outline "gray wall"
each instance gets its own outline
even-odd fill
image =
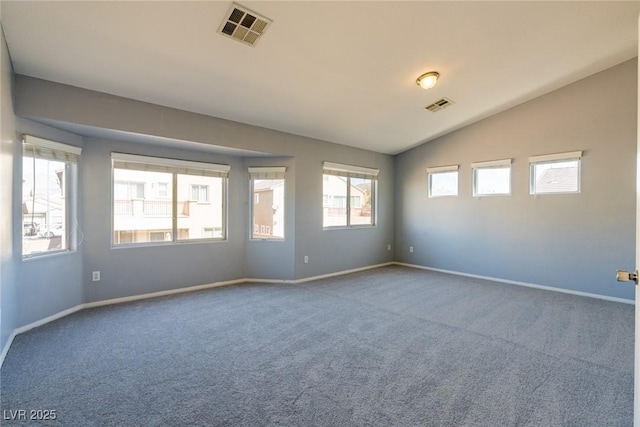
[[[0,27],[0,129],[0,184],[0,237],[0,353],[4,349],[9,337],[18,324],[16,312],[17,272],[17,261],[14,251],[13,233],[14,225],[14,194],[13,187],[3,183],[11,183],[13,179],[13,167],[15,147],[15,130],[12,95],[12,68],[8,50],[5,42],[4,35]]]
[[[15,256],[19,259],[17,298],[15,305],[18,326],[23,326],[55,314],[83,303],[82,258],[82,249],[81,245],[74,251],[48,255],[22,260],[21,233],[15,233],[16,241],[14,245]],[[26,120],[17,117],[16,122],[16,130],[19,135],[26,134],[50,139],[81,147],[83,143],[82,138],[76,135]],[[22,230],[21,193],[14,185],[14,190],[16,199],[14,213],[14,224],[15,230]],[[16,146],[14,168],[15,173],[14,182],[22,183],[22,167],[21,144],[17,142]],[[83,192],[83,173],[79,169],[79,195]],[[83,231],[82,226],[83,220],[81,210],[78,214],[80,235]]]
[[[248,196],[248,188],[243,184],[247,179],[240,158],[215,155],[210,153],[98,139],[88,138],[80,162],[84,188],[80,198],[80,208],[84,217],[82,250],[84,258],[84,268],[85,302],[90,302],[211,283],[244,278],[244,255],[246,235],[244,202]],[[228,241],[149,246],[145,247],[111,247],[111,151],[133,154],[226,164],[231,166],[229,181],[229,196]],[[101,281],[91,282],[91,271],[101,271]]]
[[[437,139],[397,156],[396,172],[396,257],[398,261],[441,269],[630,299],[634,297],[633,285],[616,283],[614,278],[616,268],[633,269],[635,264],[635,206],[637,91],[637,60],[633,59],[536,99]],[[529,195],[529,156],[570,151],[583,150],[581,192],[573,195],[546,195],[535,197]],[[507,197],[472,198],[470,162],[512,158],[512,195]],[[427,199],[427,167],[460,164],[458,198]],[[407,250],[412,244],[414,252]]]
[[[394,223],[394,157],[386,155],[168,108],[23,76],[16,76],[16,115],[60,127],[85,131],[90,128],[109,129],[156,137],[198,142],[220,147],[230,147],[270,154],[264,158],[251,155],[223,156],[187,147],[132,143],[121,140],[89,137],[85,139],[80,165],[82,181],[80,200],[84,238],[80,249],[83,259],[82,275],[84,301],[88,302],[248,277],[262,279],[294,279],[326,274],[393,261],[393,251],[387,251],[387,244],[393,243]],[[229,220],[229,240],[225,242],[184,244],[179,245],[112,249],[110,245],[110,151],[227,163],[231,165]],[[378,208],[378,226],[373,228],[326,231],[322,228],[322,161],[341,162],[380,169]],[[249,241],[249,182],[247,167],[262,165],[287,166],[286,193],[285,242]],[[90,282],[93,270],[101,270],[101,282]],[[307,265],[302,262],[305,255],[311,260]]]

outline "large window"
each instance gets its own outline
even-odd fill
[[[428,182],[428,197],[431,198],[435,197],[456,196],[458,195],[458,165],[454,165],[450,166],[434,167],[427,168]]]
[[[323,228],[339,227],[372,226],[376,224],[375,213],[378,169],[375,169],[324,162],[323,169]]]
[[[477,197],[483,196],[506,195],[511,195],[511,159],[493,161],[472,163],[473,175],[473,195]]]
[[[229,166],[223,165],[158,158],[117,153],[112,153],[113,173],[113,245],[177,242],[226,238],[226,217],[227,179]]]
[[[530,157],[530,193],[535,195],[542,194],[577,193],[580,192],[580,163],[582,155],[582,151],[576,151],[574,152],[535,156]]]
[[[22,210],[22,257],[28,257],[73,249],[75,216],[72,201],[75,194],[77,159],[81,152],[80,148],[25,135],[23,142]]]
[[[252,239],[284,239],[284,231],[285,177],[286,167],[253,167],[249,169],[252,198]]]

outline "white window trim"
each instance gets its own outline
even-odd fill
[[[162,244],[169,245],[220,242],[228,242],[228,184],[230,165],[182,160],[113,152],[111,153],[112,171],[111,184],[112,188],[111,203],[111,248],[116,249],[135,247],[147,247]],[[155,172],[173,173],[172,193],[169,198],[175,207],[177,192],[177,175],[185,175],[208,176],[221,178],[224,180],[222,200],[222,237],[189,239],[178,239],[177,216],[172,219],[172,240],[164,242],[148,242],[114,243],[114,221],[113,202],[114,198],[113,189],[115,180],[113,174],[114,169],[128,169]]]
[[[22,155],[22,160],[26,156],[48,160],[62,162],[66,164],[65,169],[70,173],[65,173],[65,207],[64,230],[66,241],[66,248],[28,254],[22,254],[22,261],[41,258],[54,255],[58,255],[76,251],[77,247],[77,238],[76,234],[71,232],[70,224],[77,224],[77,169],[78,157],[82,153],[82,148],[75,146],[45,139],[26,134],[22,134],[22,141],[23,148]],[[24,223],[24,216],[21,216],[21,223]]]
[[[430,198],[456,197],[458,197],[459,191],[459,179],[458,182],[458,186],[456,189],[456,194],[438,195],[432,195],[432,177],[434,174],[447,173],[454,172],[459,173],[459,165],[449,165],[449,166],[427,167],[427,176],[428,192],[427,197]]]
[[[488,161],[476,162],[471,163],[472,173],[472,189],[473,197],[477,198],[486,197],[491,197],[510,196],[512,193],[512,175],[511,170],[509,176],[509,191],[506,193],[484,194],[478,194],[477,189],[477,176],[476,171],[479,169],[502,168],[507,168],[511,169],[512,159],[508,158],[509,159],[504,159]]]
[[[260,234],[260,232],[253,226],[254,212],[254,204],[259,203],[259,193],[254,193],[254,180],[258,179],[281,180],[285,180],[286,167],[249,167],[248,169],[250,180],[250,194],[252,194],[251,198],[250,213],[250,230],[254,230],[250,234],[250,241],[284,242],[286,238],[286,232],[284,237],[273,237],[267,238],[259,237],[254,237],[255,234]],[[283,217],[286,225],[286,211],[284,211]],[[286,204],[286,192],[284,203]],[[286,180],[284,183],[286,189]]]
[[[580,151],[576,151],[552,154],[533,156],[529,157],[530,167],[530,195],[537,197],[539,196],[556,195],[579,194],[581,191],[581,159],[584,151]],[[569,161],[577,161],[577,189],[574,191],[569,191],[537,192],[536,187],[536,181],[534,175],[535,166],[541,164],[560,163]]]
[[[541,155],[533,156],[529,157],[529,163],[540,163],[544,162],[544,163],[557,161],[568,160],[566,161],[581,159],[583,151],[575,151],[571,152],[559,153],[553,154]]]
[[[323,162],[323,175],[334,175],[348,178],[347,185],[346,205],[347,217],[347,225],[329,226],[323,225],[323,230],[332,230],[358,228],[373,228],[377,226],[378,182],[379,169],[337,163],[326,161]],[[372,187],[371,202],[371,213],[372,223],[368,224],[352,224],[350,216],[350,199],[351,191],[350,178],[354,178],[369,179],[376,183]],[[322,205],[324,209],[324,199]]]

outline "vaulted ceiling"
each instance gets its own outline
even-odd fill
[[[130,1],[78,2],[56,1],[32,2],[2,0],[0,17],[16,73],[314,138],[391,154],[398,153],[572,82],[637,56],[640,2],[580,1],[557,2],[367,1],[362,2],[240,1],[241,5],[273,21],[253,48],[217,33],[233,3],[216,1],[174,2]],[[438,71],[441,76],[436,87],[425,91],[415,84],[416,77],[427,71]],[[455,104],[435,113],[425,110],[425,106],[445,96]]]

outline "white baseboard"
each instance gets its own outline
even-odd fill
[[[47,317],[15,329],[10,336],[0,355],[0,368],[3,364],[6,356],[16,336],[27,331],[74,313],[84,308],[85,307],[81,304]]]
[[[574,295],[593,298],[610,301],[634,305],[635,301],[633,300],[602,295],[554,287],[523,282],[478,275],[454,271],[429,267],[418,265],[399,262],[395,262],[392,264],[408,267],[432,271],[461,276],[486,280],[503,283],[510,284],[532,288],[557,292]]]
[[[13,342],[13,341],[17,334],[16,330],[14,330],[9,337],[2,351],[2,353],[0,353],[0,368],[4,362],[6,356]]]
[[[346,270],[333,273],[324,274],[324,275],[313,276],[305,278],[293,280],[287,283],[292,283],[297,284],[327,278],[358,272],[364,271],[368,270],[387,266],[396,264],[393,261],[385,263],[367,266],[354,269]]]
[[[569,294],[628,304],[634,304],[634,300],[613,297],[559,288],[503,279],[429,267],[399,262],[389,262],[380,264],[368,266],[321,275],[291,280],[267,279],[257,279],[249,278],[226,281],[169,290],[92,302],[81,304],[16,329],[11,334],[0,355],[0,367],[1,367],[15,337],[19,334],[84,309],[124,303],[134,301],[208,289],[235,284],[248,283],[299,284],[321,279],[344,275],[392,265],[397,265],[455,275],[492,281]]]
[[[218,287],[242,283],[246,283],[246,279],[237,279],[228,281],[218,282],[207,284],[161,291],[150,293],[99,301],[91,302],[83,304],[82,309],[91,308],[104,306],[123,303],[140,300],[160,297],[170,295],[198,291]]]
[[[18,328],[13,331],[2,351],[0,354],[0,368],[3,364],[6,356],[15,337],[19,334],[84,309],[99,307],[164,296],[208,289],[217,287],[251,282],[252,283],[284,283],[295,284],[362,271],[395,264],[392,262],[374,265],[317,276],[293,280],[263,279],[255,279],[247,278],[213,283],[150,293],[85,303],[60,312],[24,326]]]

